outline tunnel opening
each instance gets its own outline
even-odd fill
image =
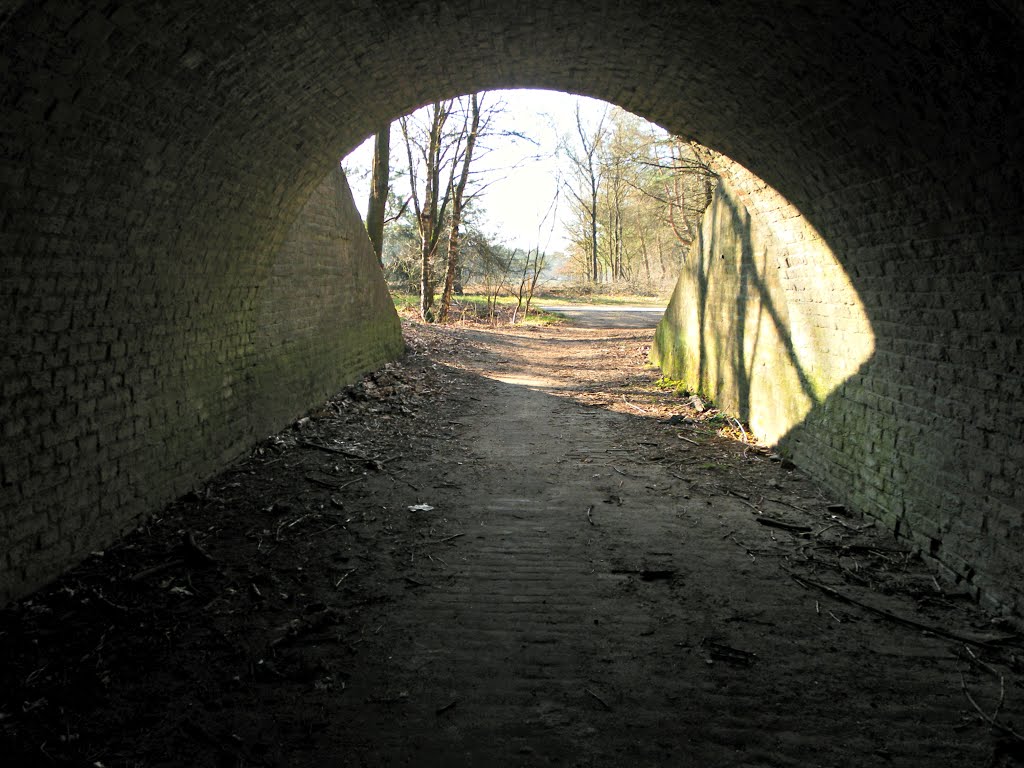
[[[68,579],[0,614],[5,657],[0,732],[16,761],[113,764],[135,758],[195,765],[403,761],[515,765],[525,762],[666,763],[997,764],[1013,758],[990,730],[1022,715],[1011,685],[1005,700],[988,667],[1011,674],[1021,613],[1024,490],[1024,176],[1020,3],[919,0],[853,9],[840,2],[595,3],[541,0],[519,9],[497,0],[176,4],[14,2],[0,11],[0,190],[0,339],[0,603],[27,595],[81,561]],[[368,441],[409,414],[384,411],[373,392],[395,384],[401,331],[342,174],[323,172],[380,123],[443,95],[529,85],[600,97],[724,153],[765,182],[738,179],[707,222],[706,256],[682,290],[724,298],[725,317],[763,320],[729,330],[731,344],[685,340],[689,318],[661,330],[664,345],[716,387],[734,377],[738,413],[763,403],[750,362],[766,351],[765,333],[786,325],[779,303],[738,312],[773,287],[755,232],[775,189],[831,249],[873,335],[873,352],[834,390],[789,370],[794,398],[812,401],[780,438],[786,458],[830,485],[829,502],[876,516],[965,587],[959,595],[881,539],[780,578],[778,563],[807,551],[800,533],[837,538],[848,530],[766,528],[728,488],[747,465],[708,459],[695,486],[639,459],[697,449],[663,424],[574,406],[523,387],[496,405],[516,442],[510,446],[473,399],[443,401],[484,438],[475,449],[488,466],[458,489],[445,485],[446,462],[463,460],[456,429],[387,453],[347,456],[295,423],[284,446],[265,438],[367,371],[376,371],[350,406],[374,417]],[[543,483],[543,503],[527,504],[520,459],[541,453],[526,426],[541,412],[549,462],[571,460],[564,482]],[[249,461],[295,477],[310,493],[284,499],[259,482]],[[850,564],[868,556],[899,577],[899,594],[886,594]],[[392,455],[422,456],[433,494],[406,484]],[[823,591],[825,571],[839,592],[896,617],[928,617],[913,628]],[[251,490],[232,525],[216,531],[228,496]],[[147,534],[145,517],[174,499],[160,528],[165,539]],[[437,389],[457,386],[460,373],[427,365]],[[782,486],[795,482],[782,462],[760,457]],[[246,458],[207,493],[203,483],[241,454]],[[336,402],[316,417],[344,422],[347,408]],[[475,378],[472,385],[505,395],[510,385]],[[1003,613],[995,621],[961,596]],[[560,415],[582,425],[559,435]],[[363,491],[377,500],[353,513]]]
[[[2,599],[24,594],[192,484],[323,395],[325,389],[398,353],[397,321],[373,303],[352,305],[363,319],[351,324],[342,308],[314,317],[318,264],[294,267],[307,286],[288,298],[310,316],[266,304],[278,255],[328,166],[383,121],[437,96],[505,85],[545,87],[599,96],[727,153],[783,194],[834,249],[875,333],[874,357],[814,410],[788,444],[796,457],[843,492],[850,502],[942,546],[946,568],[970,581],[993,604],[1018,612],[1021,412],[1021,207],[1019,26],[999,3],[973,8],[921,2],[853,15],[826,3],[811,10],[796,2],[771,13],[739,0],[709,14],[700,31],[677,14],[606,8],[581,16],[568,4],[549,2],[519,16],[484,4],[376,5],[344,13],[313,5],[301,11],[224,6],[191,16],[171,8],[128,9],[113,5],[65,12],[25,2],[12,7],[1,30],[8,68],[4,93],[4,253],[5,279],[3,501],[5,551]],[[343,241],[367,264],[355,223],[335,220],[307,237]],[[351,339],[324,350],[302,342],[320,322],[355,331]],[[368,269],[352,269],[351,293],[378,295]],[[408,34],[396,35],[385,20],[401,9]],[[326,369],[297,382],[316,363]],[[714,41],[735,42],[727,56]]]
[[[453,230],[458,231],[457,278],[463,313],[478,314],[470,297],[484,297],[491,309],[495,298],[517,298],[515,317],[527,317],[537,291],[576,297],[602,293],[641,300],[667,299],[712,193],[716,176],[706,159],[716,155],[610,103],[553,91],[519,89],[476,93],[480,124],[471,130],[469,97],[440,101],[392,122],[382,135],[391,147],[381,166],[389,170],[380,259],[392,294],[401,308],[411,303],[410,294],[423,294],[423,219],[430,179],[437,179],[438,189],[429,193],[441,201],[429,224],[440,236],[426,262],[434,301],[450,301],[445,273]],[[374,136],[341,162],[365,220],[373,206],[373,170],[378,164]],[[437,132],[437,157],[426,162],[431,129]],[[464,169],[467,184],[458,183]]]
[[[829,245],[796,207],[760,178],[722,154],[697,146],[689,159],[682,152],[683,141],[627,112],[609,114],[611,103],[584,100],[589,116],[580,118],[580,100],[564,93],[527,90],[484,93],[493,105],[478,148],[500,155],[472,172],[482,193],[470,197],[478,204],[477,225],[489,228],[497,217],[496,241],[510,239],[527,249],[537,247],[548,217],[554,219],[547,234],[572,228],[574,238],[556,237],[564,252],[572,250],[577,280],[608,289],[634,282],[632,274],[616,271],[613,262],[622,219],[633,213],[621,200],[630,191],[656,206],[650,217],[660,223],[679,254],[662,277],[676,292],[651,357],[670,376],[726,408],[751,426],[754,434],[772,444],[777,442],[862,366],[874,351],[873,335],[862,302]],[[389,281],[393,293],[420,291],[417,219],[409,203],[426,193],[409,185],[435,171],[425,167],[427,123],[442,106],[446,118],[460,109],[452,101],[419,110],[420,144],[397,119],[390,127],[399,144],[389,162],[392,201],[389,236],[401,225],[402,243],[390,243],[383,256],[385,274],[402,273]],[[437,174],[453,188],[468,128],[468,113],[452,132],[440,127]],[[373,137],[362,144],[358,158],[343,160],[350,183],[356,174],[363,216],[369,195]],[[547,178],[528,177],[529,187],[502,174],[515,171],[523,155],[505,145],[517,138],[530,144],[529,152]],[[572,182],[586,186],[588,178],[563,181],[582,170],[580,153],[589,140],[595,155],[594,207],[592,212],[585,191],[568,188]],[[531,206],[534,220],[518,224],[511,234],[500,231],[518,197]],[[672,174],[699,168],[676,200],[669,197]],[[569,212],[553,211],[554,204],[536,206],[539,198],[559,199],[559,178],[569,194]],[[591,270],[589,216],[593,216],[593,252],[600,255],[603,271]],[[627,227],[626,251],[645,237],[639,227]],[[511,293],[517,267],[503,276]],[[724,183],[712,207],[712,192],[720,179]],[[434,257],[433,270],[443,269],[443,254]],[[633,254],[628,267],[639,269],[640,256]],[[401,247],[413,253],[399,265]],[[687,194],[700,198],[688,207]],[[653,167],[657,175],[641,177]]]

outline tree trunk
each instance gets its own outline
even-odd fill
[[[426,175],[423,207],[419,219],[421,247],[420,313],[423,320],[429,322],[433,321],[434,285],[432,271],[432,260],[435,253],[439,236],[444,206],[440,202],[441,151],[442,133],[448,114],[450,103],[435,102],[429,137],[426,164]]]
[[[595,283],[599,281],[598,272],[598,186],[592,176],[592,188],[590,219],[591,227],[591,273]]]
[[[459,263],[459,251],[461,243],[460,228],[463,211],[464,199],[473,153],[480,125],[480,115],[479,94],[473,94],[471,98],[471,120],[460,178],[454,191],[452,203],[452,215],[449,238],[446,275],[439,316],[441,322],[447,321],[451,302],[455,278]]]
[[[372,179],[366,221],[368,235],[379,262],[383,266],[383,235],[390,167],[389,163],[390,143],[390,123],[376,134],[372,171]]]
[[[642,227],[639,231],[641,250],[647,283],[650,285],[651,281],[651,272],[649,260],[647,244],[644,230]]]

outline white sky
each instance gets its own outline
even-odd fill
[[[563,226],[559,223],[551,230],[550,222],[541,233],[539,227],[556,194],[559,160],[556,155],[559,139],[566,134],[576,135],[575,108],[578,101],[586,125],[594,127],[608,105],[603,102],[553,91],[517,90],[492,92],[485,97],[485,104],[493,104],[499,99],[506,104],[504,112],[495,119],[493,131],[515,131],[533,139],[536,143],[494,136],[484,141],[482,147],[490,151],[478,153],[473,166],[481,171],[481,179],[489,184],[477,201],[477,207],[485,209],[487,215],[482,217],[484,231],[506,244],[526,249],[539,245],[547,252],[561,251],[567,244]],[[357,205],[364,216],[369,192],[369,170],[372,164],[372,137],[343,160]],[[392,129],[391,150],[393,165],[398,165],[405,152],[398,127]],[[562,194],[557,203],[560,217],[567,217],[569,208]]]

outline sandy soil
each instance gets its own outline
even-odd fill
[[[412,354],[351,387],[51,586],[0,613],[0,752],[9,765],[166,766],[1017,766],[1024,720],[1020,639],[855,514],[710,409],[699,414],[686,398],[654,386],[659,374],[644,367],[650,329],[533,329],[429,328],[408,326]]]

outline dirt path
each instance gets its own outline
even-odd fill
[[[617,305],[544,305],[543,310],[567,318],[575,328],[612,328],[627,329],[655,328],[664,314],[665,307]]]
[[[949,766],[1014,765],[1017,741],[981,721],[960,680],[986,712],[994,711],[1002,675],[1007,689],[999,723],[1024,729],[1024,693],[1015,679],[1021,644],[911,558],[844,511],[777,457],[719,434],[723,422],[652,386],[657,374],[641,367],[651,330],[416,330],[418,355],[355,387],[138,533],[91,560],[49,591],[3,613],[0,646],[9,659],[0,729],[8,751],[29,764],[362,766]],[[815,584],[971,642],[926,633],[837,598]],[[181,531],[189,531],[211,565],[180,545]],[[184,563],[146,576],[177,554]]]

